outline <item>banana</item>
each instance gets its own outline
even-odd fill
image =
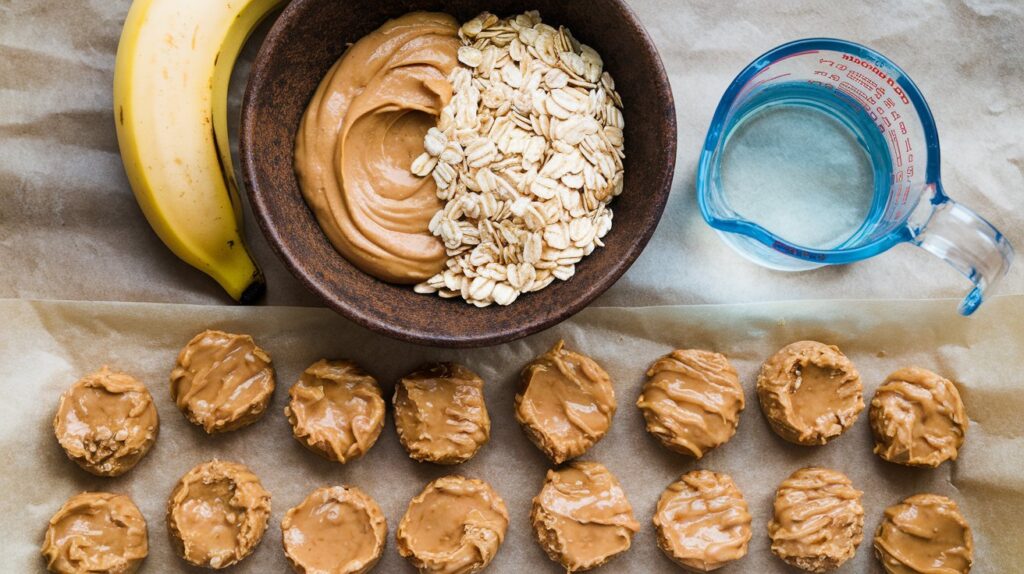
[[[245,247],[242,230],[242,210],[230,150],[227,125],[227,91],[232,68],[245,41],[260,21],[281,4],[282,0],[134,0],[126,18],[116,56],[113,93],[114,116],[121,155],[130,185],[146,218],[161,240],[181,259],[212,277],[236,300],[246,303],[259,299],[265,288],[263,275]]]

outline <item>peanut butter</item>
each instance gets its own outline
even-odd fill
[[[469,460],[489,440],[490,422],[483,395],[483,380],[475,373],[462,365],[451,363],[440,363],[425,367],[402,378],[396,386],[394,397],[394,412],[396,428],[400,441],[413,459],[441,464],[457,464]]]
[[[779,486],[774,503],[774,515],[768,526],[772,551],[785,562],[809,572],[824,573],[835,569],[854,556],[863,536],[863,508],[861,504],[862,492],[853,487],[851,481],[840,472],[824,468],[810,467],[797,470]]]
[[[708,451],[727,442],[735,433],[744,404],[743,390],[736,371],[724,355],[704,350],[676,350],[654,362],[647,373],[648,380],[636,403],[645,417],[647,431],[653,435],[668,449],[700,459]]]
[[[686,569],[697,572],[711,572],[746,555],[748,543],[752,536],[751,527],[752,518],[742,494],[728,475],[702,470],[690,471],[668,487],[660,497],[653,520],[658,536],[658,545],[671,559]]]
[[[112,371],[105,366],[101,370],[79,380],[61,396],[53,424],[55,435],[68,457],[85,470],[95,475],[111,477],[123,474],[132,468],[147,454],[157,438],[159,427],[158,415],[151,395],[144,385],[132,376]]]
[[[136,572],[148,554],[148,537],[145,519],[135,504],[126,496],[102,492],[84,492],[69,499],[49,521],[42,549],[49,571],[60,574],[131,574]]]
[[[630,548],[632,538],[641,528],[634,518],[632,508],[617,478],[603,465],[593,462],[576,461],[558,469],[549,470],[544,484],[539,494],[533,499],[531,520],[537,540],[551,559],[559,563],[569,572],[585,571],[602,565]]]
[[[382,555],[387,535],[386,521],[377,503],[368,495],[358,488],[350,486],[320,487],[299,504],[288,511],[281,524],[284,553],[298,574],[363,574],[372,570]]]
[[[467,574],[480,572],[493,560],[503,541],[509,521],[506,505],[499,495],[485,482],[451,474],[435,480],[426,486],[422,492],[412,500],[397,529],[396,536],[399,553],[423,574]]]
[[[334,361],[320,360],[307,368],[290,390],[290,403],[285,409],[296,439],[307,448],[329,460],[345,463],[365,454],[375,443],[384,426],[385,406],[380,388],[376,380],[351,361]]]
[[[232,334],[214,330],[208,330],[195,336],[180,353],[170,377],[172,398],[189,420],[211,434],[235,430],[257,421],[266,409],[275,387],[274,373],[269,355],[254,343],[249,335]]]
[[[959,449],[964,442],[968,421],[964,406],[956,387],[952,382],[926,369],[912,367],[899,370],[889,375],[873,396],[869,413],[872,430],[876,441],[874,452],[888,461],[911,466],[936,467],[946,460],[956,460]]]
[[[784,347],[763,364],[758,378],[757,389],[762,409],[773,430],[787,441],[805,445],[821,445],[838,436],[853,424],[864,407],[861,378],[853,363],[836,347],[813,341],[800,341]]]
[[[874,540],[875,553],[888,574],[965,574],[970,571],[973,561],[973,538],[971,530],[954,501],[946,497],[933,494],[918,494],[886,509],[883,520],[876,533]]]
[[[215,569],[223,569],[235,564],[251,554],[262,538],[267,526],[271,508],[271,497],[254,474],[243,464],[213,460],[196,466],[179,480],[168,502],[167,516],[168,528],[181,556],[192,565]]]
[[[565,349],[563,341],[559,341],[553,348],[527,365],[522,372],[518,391],[515,397],[516,417],[532,442],[556,464],[580,456],[607,433],[616,409],[614,389],[609,376],[603,368],[587,356]]]
[[[301,190],[320,226],[337,250],[356,267],[382,280],[398,283],[418,283],[443,270],[446,257],[444,244],[427,230],[430,220],[442,207],[433,178],[414,176],[408,167],[423,150],[424,134],[437,123],[437,116],[453,95],[447,76],[457,64],[458,25],[451,16],[435,13],[414,12],[390,21],[351,45],[320,83],[303,117],[295,142],[295,168]]]

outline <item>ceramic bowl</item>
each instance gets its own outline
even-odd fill
[[[677,135],[673,97],[661,60],[649,36],[623,0],[568,2],[557,0],[510,1],[321,0],[292,0],[271,28],[253,65],[242,107],[240,145],[243,180],[258,223],[276,253],[295,276],[330,307],[358,324],[398,339],[431,346],[466,347],[490,345],[519,338],[553,325],[576,313],[612,285],[634,262],[655,230],[669,194],[674,167]],[[485,9],[501,16],[537,9],[546,24],[568,26],[576,38],[598,50],[623,100],[625,127],[624,191],[612,204],[615,224],[600,247],[576,266],[576,275],[566,282],[557,281],[539,292],[524,295],[507,307],[477,308],[460,300],[413,293],[412,287],[384,283],[357,269],[338,253],[324,235],[300,193],[293,169],[294,139],[305,107],[325,74],[350,44],[394,17],[416,10],[451,12],[461,23]]]

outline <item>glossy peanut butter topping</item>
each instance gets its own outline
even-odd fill
[[[157,437],[159,428],[158,415],[151,395],[144,385],[132,376],[112,371],[105,366],[101,370],[79,380],[61,396],[53,424],[56,437],[70,459],[89,472],[101,476],[118,476],[130,470],[150,449]]]
[[[757,384],[757,390],[763,412],[775,432],[788,441],[806,445],[824,444],[838,436],[853,424],[864,407],[861,378],[853,363],[836,347],[813,341],[800,341],[784,347],[762,365]]]
[[[563,341],[559,341],[553,348],[530,363],[523,369],[518,392],[515,397],[516,417],[533,443],[556,464],[581,455],[605,435],[609,428],[616,409],[614,389],[609,376],[601,366],[587,356],[565,349]]]
[[[709,450],[727,442],[735,433],[744,404],[743,390],[736,371],[724,355],[704,350],[676,350],[655,362],[647,372],[648,380],[636,403],[645,417],[647,430],[669,449],[699,459]]]
[[[745,499],[729,475],[699,469],[684,475],[666,489],[659,500],[653,522],[657,531],[659,547],[674,561],[691,571],[710,572],[746,555],[748,543],[752,536],[750,515]]]
[[[443,243],[429,232],[428,223],[441,207],[433,178],[415,176],[408,169],[414,159],[423,152],[423,138],[428,129],[435,126],[440,111],[452,97],[452,88],[446,77],[457,64],[457,23],[449,14],[416,12],[389,21],[348,48],[319,85],[303,117],[296,139],[295,168],[302,193],[324,232],[339,252],[362,270],[382,280],[399,283],[417,283],[443,270],[446,255]]]
[[[443,464],[457,464],[470,459],[489,440],[490,422],[483,395],[483,380],[475,373],[462,365],[451,363],[441,363],[428,366],[402,378],[396,386],[394,398],[394,416],[399,439],[413,459]]]
[[[42,552],[50,572],[62,574],[130,574],[136,572],[148,553],[148,541],[147,528],[144,518],[134,503],[126,496],[101,492],[85,492],[70,498],[50,520],[43,543]]]
[[[583,571],[598,567],[630,548],[632,538],[641,528],[634,518],[632,508],[617,478],[605,466],[594,462],[576,461],[558,469],[549,470],[541,491],[533,500],[531,518],[537,540],[551,559],[558,562],[569,572]]]
[[[918,494],[886,509],[883,520],[876,533],[874,541],[875,553],[888,574],[965,574],[970,571],[973,560],[973,538],[971,530],[954,501],[946,497],[932,494]]]
[[[271,498],[258,479],[245,465],[214,460],[196,466],[180,479],[169,498],[167,517],[169,530],[185,560],[193,565],[216,569],[226,568],[246,558],[259,543],[266,529],[271,509]]]
[[[493,560],[503,541],[509,521],[506,505],[499,495],[485,482],[451,474],[438,479],[427,485],[421,493],[412,500],[397,529],[396,536],[399,553],[423,574],[467,574],[480,572]]]
[[[359,488],[348,486],[318,488],[298,505],[289,510],[282,521],[281,527],[285,554],[299,574],[362,574],[371,571],[382,555],[387,535],[386,521],[379,507],[373,499]]]
[[[861,503],[862,492],[853,487],[851,481],[840,472],[826,468],[810,467],[797,470],[779,486],[774,503],[774,515],[768,526],[772,551],[785,562],[809,572],[821,573],[835,569],[854,556],[862,537],[864,512]]]
[[[306,369],[290,390],[291,401],[284,411],[292,425],[295,438],[306,447],[330,460],[343,463],[362,456],[374,445],[383,427],[386,407],[377,381],[351,361],[336,361],[320,360]]]
[[[889,375],[883,384],[876,391],[869,411],[872,430],[876,441],[874,452],[886,460],[904,465],[935,467],[947,460],[956,460],[959,448],[963,443],[968,425],[968,418],[959,393],[952,382],[926,369],[912,367],[899,370]]]
[[[208,330],[195,336],[179,354],[176,365],[171,374],[171,394],[178,407],[191,422],[204,428],[207,433],[218,433],[238,429],[258,420],[267,407],[275,387],[275,378],[269,355],[257,345],[249,335],[232,334],[214,330]]]

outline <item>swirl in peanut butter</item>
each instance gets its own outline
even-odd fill
[[[844,474],[827,468],[810,467],[797,470],[779,486],[774,503],[774,515],[768,526],[772,551],[785,562],[809,572],[822,573],[835,569],[854,556],[857,547],[862,540],[864,512],[861,503],[862,492],[856,489]]]
[[[926,369],[912,367],[899,370],[889,375],[883,384],[876,391],[869,411],[872,430],[876,441],[874,452],[888,461],[911,466],[936,467],[946,460],[956,460],[959,448],[963,444],[968,424],[966,412],[958,391],[952,382]]]
[[[397,283],[418,283],[443,270],[446,255],[444,245],[427,230],[431,218],[442,207],[433,178],[416,176],[408,170],[411,163],[423,150],[423,138],[428,129],[435,126],[438,114],[451,98],[452,88],[446,77],[457,64],[457,21],[445,14],[416,12],[394,19],[357,41],[346,51],[321,82],[302,119],[295,143],[295,167],[301,191],[324,233],[342,255],[360,269],[380,279]]]

